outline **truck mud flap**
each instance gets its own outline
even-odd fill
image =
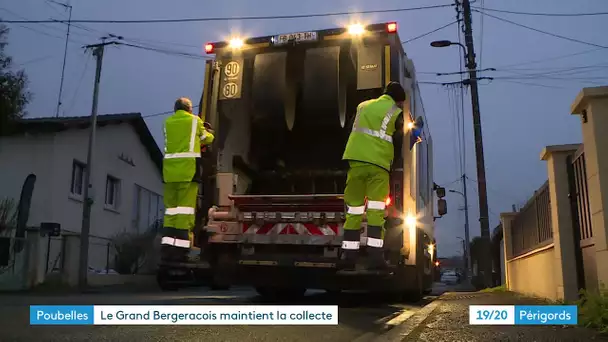
[[[296,115],[296,99],[298,84],[297,80],[299,77],[294,71],[302,70],[301,65],[299,68],[293,64],[298,64],[297,57],[294,53],[280,52],[260,54],[255,56],[252,86],[253,122],[254,125],[258,124],[268,126],[275,126],[280,123],[289,130],[293,128]]]
[[[296,120],[297,125],[311,126],[312,125],[319,126],[320,125],[332,127],[339,124],[341,127],[345,127],[346,122],[347,88],[347,82],[345,74],[348,69],[346,63],[342,63],[341,52],[341,46],[331,46],[307,49],[304,62],[304,67],[305,73],[303,82],[302,99],[302,114]]]

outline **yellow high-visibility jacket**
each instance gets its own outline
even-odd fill
[[[207,145],[212,143],[214,139],[213,135],[205,129],[203,120],[197,116],[182,110],[178,110],[172,115],[166,119],[164,127],[165,145],[165,151],[163,163],[163,179],[165,183],[180,182],[192,182],[196,175],[197,165],[200,161],[201,151],[201,145]]]

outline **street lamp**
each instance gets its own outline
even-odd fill
[[[470,245],[469,234],[469,228],[468,205],[468,199],[466,193],[466,182],[464,186],[465,193],[455,190],[450,189],[449,192],[454,193],[460,194],[464,199],[464,203],[465,209],[464,207],[465,217],[465,241],[464,245],[465,259],[466,265],[465,269],[467,280],[470,273],[471,267],[470,248],[469,243]],[[465,179],[467,178],[462,177]]]
[[[458,42],[454,42],[447,40],[437,40],[439,41],[434,41],[429,44],[432,45],[430,46],[439,48],[453,46],[451,45],[456,45],[460,47],[462,49],[463,53],[463,57],[465,61],[465,65],[468,65],[466,47],[462,44]]]

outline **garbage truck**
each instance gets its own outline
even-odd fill
[[[160,264],[158,278],[162,288],[173,289],[192,281],[207,281],[216,288],[227,288],[234,285],[253,286],[261,296],[301,296],[309,289],[320,289],[332,292],[359,290],[394,293],[416,299],[431,289],[435,256],[434,220],[447,212],[443,189],[433,183],[433,142],[428,125],[424,125],[420,140],[416,140],[408,128],[416,121],[427,120],[413,64],[405,52],[397,31],[397,22],[366,25],[356,24],[345,27],[249,38],[234,37],[224,41],[205,44],[205,51],[210,58],[205,65],[204,85],[198,115],[215,131],[216,140],[203,154],[203,181],[197,206],[194,247],[201,252],[197,261]],[[386,211],[385,256],[390,266],[390,272],[379,274],[354,271],[348,274],[340,273],[339,264],[345,216],[344,192],[348,163],[341,158],[352,127],[357,105],[363,101],[378,97],[390,81],[398,81],[405,87],[407,96],[400,128],[393,137],[395,152]],[[366,226],[365,217],[361,233],[361,260],[365,260]]]

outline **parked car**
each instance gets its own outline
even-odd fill
[[[459,283],[459,278],[456,272],[446,272],[442,274],[441,279],[440,281],[445,284],[448,285],[454,285]]]

